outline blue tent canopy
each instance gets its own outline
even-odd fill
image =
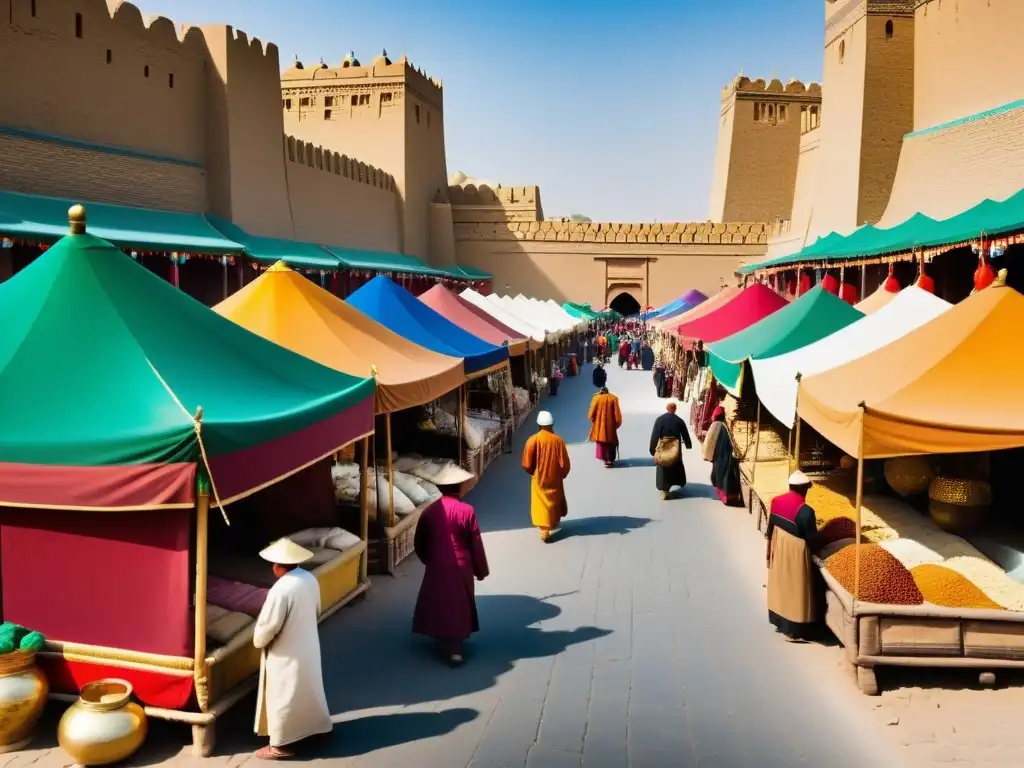
[[[362,313],[396,333],[421,346],[441,354],[464,359],[464,367],[467,375],[479,374],[508,361],[508,347],[491,345],[451,322],[385,276],[378,275],[350,295],[346,301]]]
[[[685,302],[678,301],[671,303],[675,306],[670,306],[667,310],[659,314],[655,317],[655,321],[660,322],[674,318],[690,310],[696,305]]]

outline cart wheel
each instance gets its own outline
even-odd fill
[[[994,672],[986,671],[979,674],[979,683],[984,686],[994,686],[996,683],[996,676]]]
[[[857,666],[857,682],[860,689],[863,694],[871,696],[879,695],[879,690],[875,670],[873,667]]]
[[[197,757],[206,758],[212,755],[216,739],[215,726],[214,722],[207,725],[192,725],[192,732],[193,739],[192,752],[193,757]]]

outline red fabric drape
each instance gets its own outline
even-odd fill
[[[859,291],[855,285],[844,282],[840,284],[838,294],[841,299],[852,305],[856,304],[859,300]]]
[[[839,295],[840,283],[832,274],[826,272],[821,282],[821,286],[823,290],[834,295]]]

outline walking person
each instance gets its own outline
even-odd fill
[[[313,553],[284,537],[260,552],[260,557],[271,563],[276,581],[269,591],[254,626],[253,645],[261,651],[255,730],[259,736],[269,736],[269,745],[254,753],[258,759],[271,760],[292,757],[293,753],[285,747],[315,735],[331,733],[333,725],[327,705],[322,675],[318,622],[321,607],[319,583],[313,575],[298,566],[314,557]]]
[[[816,516],[812,507],[806,503],[806,497],[811,487],[811,480],[799,470],[790,475],[788,492],[775,498],[772,502],[768,521],[766,561],[768,570],[767,589],[767,604],[770,623],[789,641],[806,640],[811,635],[820,613],[820,586],[816,580],[820,578],[812,561],[812,547],[817,533]]]
[[[588,412],[588,419],[592,424],[588,439],[596,443],[596,458],[604,463],[606,468],[611,468],[615,461],[618,448],[617,430],[622,426],[622,415],[619,400],[616,396],[610,393],[607,387],[602,386],[600,390],[592,399]]]
[[[684,421],[676,415],[677,405],[673,400],[666,404],[666,412],[657,418],[653,427],[650,442],[650,454],[654,459],[656,467],[656,487],[661,493],[662,500],[669,500],[673,486],[683,488],[687,481],[682,451],[683,445],[688,450],[692,448],[691,438]]]
[[[549,541],[551,533],[558,528],[560,522],[567,514],[567,504],[564,489],[564,481],[570,471],[570,461],[565,441],[553,432],[554,419],[549,411],[541,411],[537,416],[538,431],[527,440],[522,459],[522,467],[531,477],[531,523],[540,530],[540,539],[545,542]]]
[[[592,374],[592,381],[593,385],[597,390],[605,386],[607,382],[607,373],[602,362],[598,361],[595,365]]]
[[[705,460],[712,462],[711,483],[722,503],[728,506],[743,506],[742,500],[739,467],[739,460],[735,454],[733,442],[725,421],[725,412],[723,407],[719,406],[713,411],[712,420],[702,444],[702,455]]]
[[[425,568],[413,616],[413,632],[430,637],[437,641],[449,664],[456,667],[464,662],[463,641],[480,629],[475,597],[475,580],[482,581],[489,575],[489,568],[475,510],[471,505],[452,497],[444,496],[440,503],[427,507],[417,524],[414,540],[414,549]]]

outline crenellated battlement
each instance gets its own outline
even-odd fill
[[[297,93],[303,89],[314,89],[326,92],[380,86],[392,87],[400,83],[434,106],[442,108],[442,80],[433,78],[420,68],[414,66],[404,55],[393,63],[384,50],[380,55],[376,56],[369,65],[362,65],[352,52],[337,66],[331,67],[322,60],[314,66],[308,66],[297,59],[280,74],[282,93]]]
[[[449,186],[448,191],[449,202],[453,205],[463,205],[486,206],[536,205],[540,199],[538,186],[504,187],[500,186],[494,187],[482,182],[478,184],[470,183]]]
[[[724,223],[636,223],[586,222],[555,220],[547,221],[455,224],[455,237],[457,241],[482,240],[486,241],[519,240],[569,242],[630,243],[662,244],[667,243],[692,244],[766,244],[768,235],[766,223]]]
[[[805,85],[801,80],[793,79],[784,85],[780,79],[772,78],[769,82],[761,78],[752,80],[746,76],[740,75],[722,89],[721,95],[724,102],[734,97],[743,98],[762,98],[766,96],[770,98],[799,101],[821,101],[822,86],[814,81]]]
[[[284,139],[286,157],[289,162],[303,164],[312,168],[344,177],[356,182],[386,190],[397,195],[397,187],[393,176],[373,166],[339,153],[286,135]]]

